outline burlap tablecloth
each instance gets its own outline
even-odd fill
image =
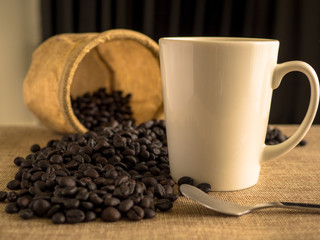
[[[97,220],[93,222],[73,225],[54,225],[47,219],[22,220],[17,214],[9,215],[4,212],[5,204],[0,203],[0,239],[17,239],[22,240],[33,239],[74,239],[78,240],[83,239],[89,240],[94,239],[222,239],[320,239],[320,213],[303,212],[294,210],[280,209],[271,209],[259,210],[253,213],[239,217],[224,216],[209,210],[183,197],[179,197],[172,210],[166,213],[158,213],[154,219],[144,220],[137,222],[124,220],[114,223],[108,223]],[[298,147],[279,159],[265,163],[262,167],[260,178],[257,185],[245,190],[233,192],[214,192],[209,194],[215,197],[248,205],[272,201],[289,201],[315,203],[320,203],[320,150],[319,146],[320,132],[320,126],[313,126],[306,137],[308,144],[303,147]],[[11,180],[18,169],[13,163],[14,156],[27,156],[31,144],[38,143],[43,146],[51,139],[57,139],[61,137],[44,128],[36,126],[21,127],[5,126],[0,126],[0,190],[6,189],[7,182]],[[286,134],[290,136],[297,126],[277,126]]]

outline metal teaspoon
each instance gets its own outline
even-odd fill
[[[230,202],[214,198],[201,190],[192,185],[182,184],[180,187],[180,192],[186,197],[201,204],[206,207],[220,213],[236,216],[240,216],[251,212],[258,209],[275,207],[280,208],[287,208],[305,210],[318,211],[320,214],[320,205],[318,204],[299,203],[287,202],[277,202],[263,203],[252,206],[243,206],[233,202]]]

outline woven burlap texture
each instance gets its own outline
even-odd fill
[[[124,220],[114,223],[108,223],[98,220],[94,222],[71,225],[53,225],[50,220],[36,218],[29,220],[23,220],[16,214],[9,215],[4,212],[5,204],[0,202],[0,240],[15,239],[33,240],[62,239],[92,240],[105,239],[188,239],[274,239],[319,239],[320,233],[320,213],[313,213],[282,209],[265,209],[240,217],[225,216],[214,212],[183,197],[179,197],[170,211],[166,213],[158,213],[155,218],[136,222]],[[279,159],[264,163],[261,169],[261,174],[258,184],[251,188],[233,192],[213,192],[209,195],[222,199],[237,202],[244,205],[253,205],[257,203],[276,201],[292,201],[299,202],[320,203],[320,151],[318,141],[320,137],[320,126],[313,126],[306,137],[308,144],[303,147],[298,147]],[[7,182],[13,179],[18,169],[12,162],[15,156],[25,156],[30,153],[28,148],[36,142],[43,146],[51,139],[59,139],[60,136],[42,127],[0,127],[0,190],[6,189]],[[293,133],[297,126],[280,126],[280,130],[289,135]]]
[[[91,93],[101,87],[106,87],[107,91],[120,90],[127,94],[132,93],[131,107],[134,113],[134,118],[140,123],[155,118],[164,118],[159,60],[159,49],[157,44],[145,35],[131,30],[121,29],[115,29],[100,33],[64,34],[53,36],[40,45],[33,54],[32,62],[24,82],[24,99],[27,106],[44,125],[58,132],[66,133],[77,132],[83,133],[87,131],[74,115],[71,105],[70,96],[76,97],[87,92]]]

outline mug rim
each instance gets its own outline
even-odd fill
[[[181,42],[195,42],[216,43],[277,43],[280,41],[275,39],[261,38],[240,37],[221,37],[201,36],[198,37],[196,36],[191,37],[189,36],[187,37],[163,37],[159,39],[159,43],[161,41],[171,41],[176,42],[174,41]]]

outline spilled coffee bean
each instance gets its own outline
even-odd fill
[[[17,203],[15,202],[11,202],[7,204],[5,208],[5,211],[10,214],[19,212],[19,207]]]
[[[76,209],[70,209],[72,210],[67,210],[65,214],[66,216],[66,221],[67,223],[71,223],[71,224],[83,222],[85,218],[85,214],[82,210]]]
[[[33,218],[34,214],[34,213],[31,209],[25,208],[27,209],[23,209],[19,211],[19,213],[20,217],[26,220],[29,219]]]
[[[271,128],[269,125],[267,128],[267,132],[265,142],[266,145],[275,145],[283,142],[288,139],[288,137],[282,133],[282,132],[279,128],[273,127],[275,128]],[[307,144],[308,143],[304,140],[301,140],[297,146],[303,146]]]
[[[0,202],[4,202],[6,200],[8,193],[5,191],[0,191]]]
[[[172,201],[171,201],[168,199],[159,199],[156,204],[155,207],[156,205],[156,209],[158,209],[163,212],[170,210],[173,206]]]
[[[196,186],[196,187],[203,191],[203,192],[207,193],[211,191],[211,185],[207,183],[201,183]]]
[[[54,224],[62,224],[66,222],[66,218],[64,214],[60,212],[58,212],[54,214],[51,219]]]
[[[194,187],[194,179],[190,177],[186,176],[182,177],[178,180],[178,186],[182,185],[183,184],[193,185]],[[211,191],[211,185],[208,183],[201,183],[196,186],[196,187],[203,191],[207,193]]]
[[[179,186],[183,184],[194,185],[194,181],[191,177],[185,176],[183,177],[182,177],[178,180],[178,184]]]
[[[113,207],[107,207],[106,210],[105,208],[101,214],[101,218],[103,221],[114,222],[120,220],[121,216],[121,214],[119,210]]]

